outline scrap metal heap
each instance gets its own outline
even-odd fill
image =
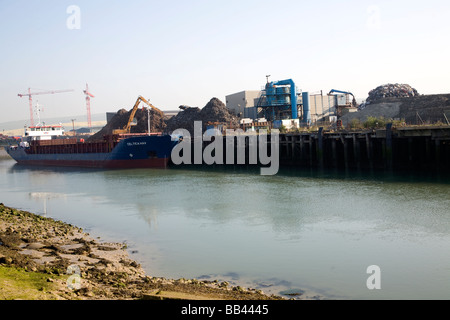
[[[417,90],[408,84],[401,84],[395,83],[397,84],[387,84],[381,85],[374,89],[370,91],[365,103],[364,103],[359,106],[359,110],[364,109],[367,105],[379,100],[386,98],[400,98],[415,97],[420,95]]]
[[[88,141],[101,141],[111,137],[116,136],[120,133],[125,134],[131,134],[148,133],[148,111],[150,111],[150,124],[152,133],[171,133],[177,129],[187,129],[193,136],[194,132],[194,121],[202,121],[204,131],[212,124],[220,125],[227,128],[239,128],[239,119],[230,112],[222,101],[216,98],[212,98],[203,109],[183,105],[179,107],[181,110],[176,116],[170,117],[166,117],[163,112],[154,107],[147,109],[137,109],[135,103],[135,107],[129,111],[122,109],[97,133],[89,138]],[[130,119],[134,119],[134,123],[130,123]]]
[[[132,110],[121,109],[114,116],[101,130],[89,138],[88,141],[101,141],[108,137],[115,135],[131,133],[131,134],[140,133],[148,133],[148,126],[149,120],[148,115],[150,112],[150,131],[153,133],[163,132],[166,126],[164,113],[157,108],[150,105],[150,109],[144,108],[138,109],[139,102],[145,100],[140,96]]]
[[[205,107],[201,109],[197,107],[179,106],[182,111],[175,116],[166,121],[166,125],[165,132],[170,133],[177,129],[185,129],[189,131],[192,136],[194,133],[194,121],[202,121],[203,131],[207,129],[208,125],[213,124],[223,125],[229,128],[239,128],[239,119],[231,113],[223,102],[217,98],[212,98],[206,105]]]

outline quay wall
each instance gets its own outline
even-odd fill
[[[396,170],[410,169],[415,170],[437,170],[450,171],[450,126],[426,126],[394,128],[389,124],[383,129],[360,131],[340,131],[328,132],[321,128],[315,132],[279,134],[279,160],[280,166],[305,168],[331,168],[346,169],[353,168],[370,169],[374,168]],[[247,137],[245,141],[245,165],[261,165],[259,157],[257,164],[250,161],[255,158],[255,152],[259,153],[259,143],[255,150],[251,140]],[[238,145],[236,137],[232,146],[234,159],[229,165],[240,165],[238,157]],[[227,137],[223,136],[223,156],[222,163],[216,163],[213,165],[227,165],[227,150],[232,150],[226,148]],[[195,162],[194,155],[195,146],[192,140],[191,152],[191,165],[206,165],[203,158],[202,164]],[[201,141],[203,151],[212,142]],[[272,148],[269,137],[268,139],[268,156]]]

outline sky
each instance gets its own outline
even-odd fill
[[[387,83],[408,83],[422,94],[450,93],[450,2],[435,0],[420,1],[408,0],[373,1],[231,0],[180,0],[164,1],[142,0],[38,0],[0,0],[0,123],[30,119],[28,98],[17,96],[31,88],[33,92],[57,90],[75,90],[71,92],[33,96],[33,106],[37,103],[41,106],[41,119],[86,114],[86,103],[83,91],[87,83],[95,98],[91,99],[91,114],[117,112],[120,108],[131,109],[140,94],[161,110],[177,110],[181,104],[203,108],[211,98],[216,97],[225,102],[226,95],[246,90],[260,90],[266,82],[266,74],[272,81],[292,79],[301,91],[316,92],[334,89],[350,91],[360,100],[366,99],[370,90]]]

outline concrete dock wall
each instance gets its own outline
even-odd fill
[[[392,128],[390,123],[385,129],[350,132],[346,131],[328,132],[322,129],[314,132],[279,134],[279,160],[280,166],[307,168],[368,169],[411,170],[429,170],[450,171],[450,126],[428,126],[397,128]],[[236,139],[230,147],[226,145],[230,143],[224,135],[223,146],[223,159],[213,165],[254,165],[261,165],[259,157],[259,143],[255,146],[255,141],[248,137],[245,138],[245,158],[237,157],[241,150]],[[192,140],[191,165],[200,164],[205,165],[209,163],[195,161],[194,152],[196,148]],[[202,153],[211,142],[201,141],[201,147]],[[271,155],[272,146],[268,138],[268,154]],[[233,150],[232,158],[226,154]]]

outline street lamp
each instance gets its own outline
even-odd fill
[[[71,119],[73,127],[73,135],[75,136],[74,122],[76,119]]]
[[[148,135],[151,136],[151,123],[150,116],[151,116],[150,112],[150,108],[147,108],[148,116]]]

